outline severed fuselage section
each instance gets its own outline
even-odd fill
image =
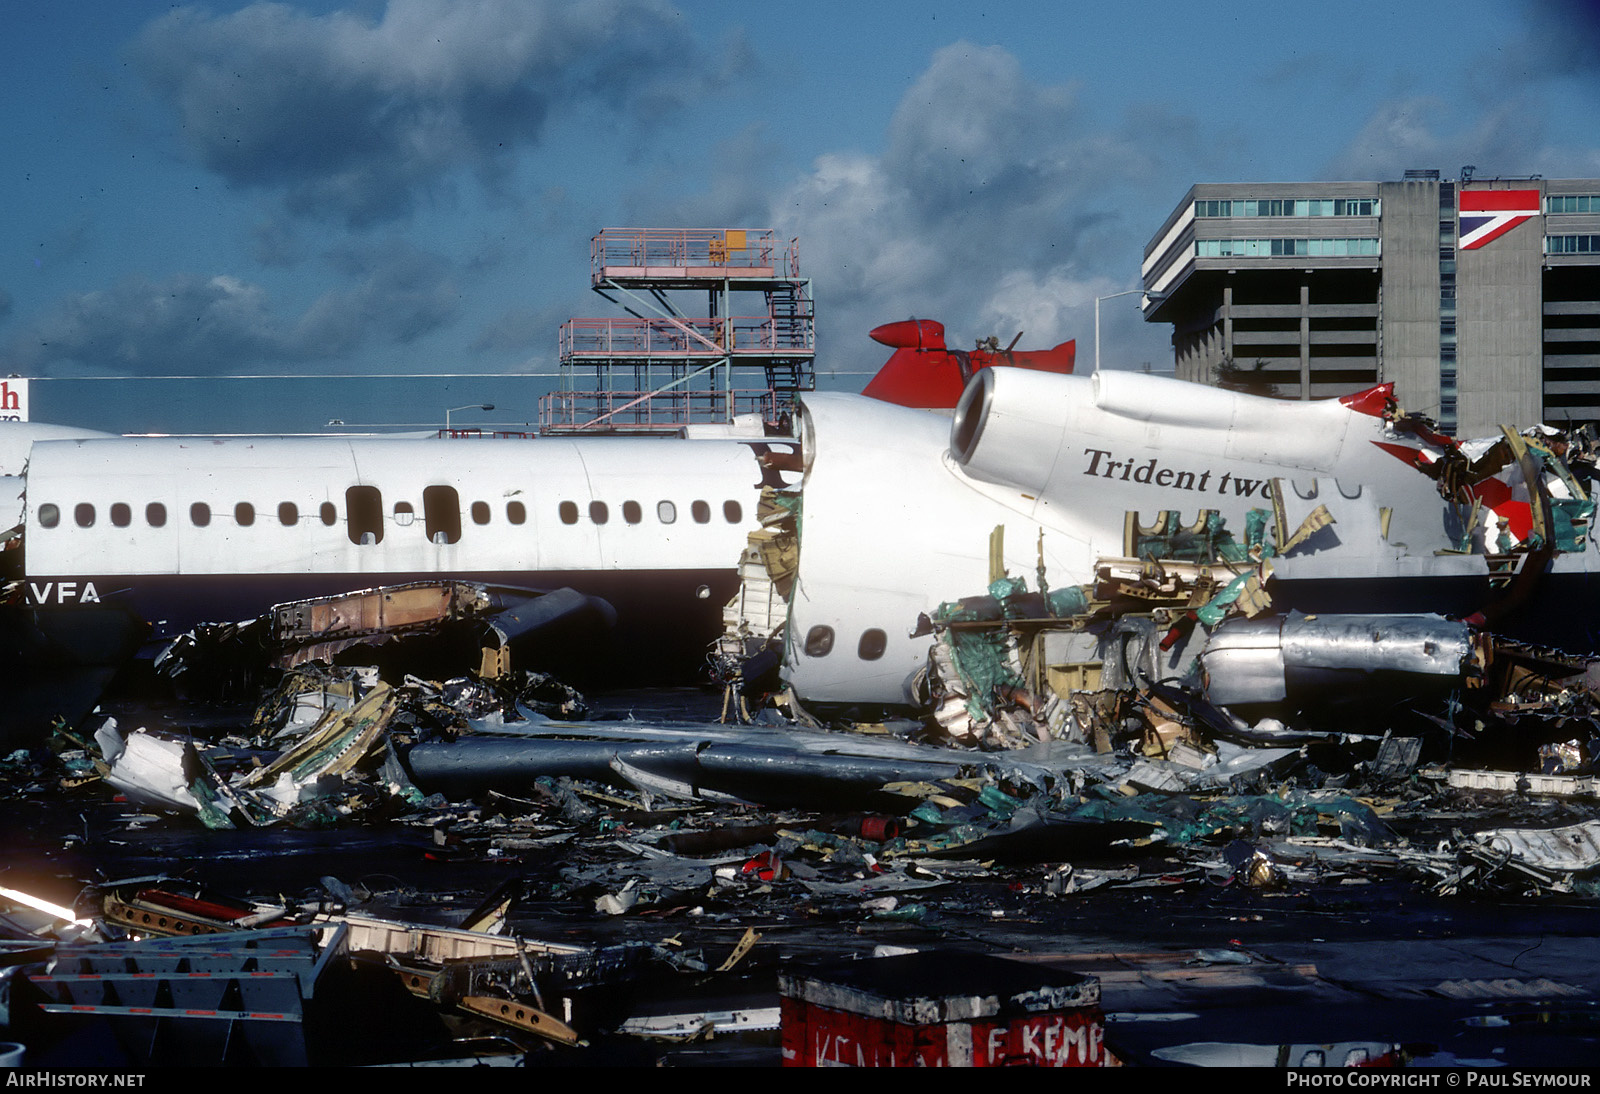
[[[1075,377],[995,366],[973,376],[951,421],[850,396],[807,395],[800,418],[805,462],[798,555],[785,648],[785,678],[797,696],[821,704],[921,705],[931,620],[964,623],[949,605],[1005,579],[1047,594],[1030,608],[1003,606],[1012,615],[1034,611],[1072,662],[1098,661],[1135,616],[1157,640],[1145,673],[1171,677],[1193,670],[1208,637],[1231,620],[1334,614],[1438,616],[1584,653],[1595,648],[1589,532],[1594,505],[1561,440],[1508,430],[1483,442],[1459,444],[1419,417],[1402,414],[1386,386],[1328,402],[1288,402],[1128,372]]]

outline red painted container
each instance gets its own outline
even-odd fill
[[[779,978],[783,1066],[893,1067],[898,1066],[1105,1066],[1113,1062],[1103,1046],[1104,1025],[1097,978],[981,954],[932,952],[789,968]]]

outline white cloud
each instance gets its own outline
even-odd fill
[[[143,374],[230,373],[272,362],[298,362],[333,359],[363,345],[407,343],[449,322],[457,313],[460,295],[446,260],[394,241],[361,248],[343,248],[331,257],[348,281],[345,287],[327,292],[300,316],[281,316],[264,288],[233,275],[177,275],[158,281],[132,276],[105,290],[74,294],[15,334],[5,348],[5,357],[34,375],[83,371]]]
[[[174,111],[184,141],[201,164],[238,186],[280,190],[290,211],[366,224],[400,216],[463,169],[491,181],[504,170],[512,153],[538,144],[551,111],[578,99],[601,100],[616,109],[655,115],[703,92],[723,77],[689,37],[682,18],[658,0],[391,0],[375,21],[346,12],[312,15],[281,4],[255,3],[225,16],[182,7],[148,25],[133,44],[132,55],[151,90]]]
[[[1025,332],[1022,348],[1050,347],[1070,338],[1080,338],[1086,349],[1092,347],[1095,297],[1121,292],[1131,287],[1102,276],[1077,276],[1072,269],[1064,268],[1038,273],[1032,270],[1015,270],[1002,275],[978,311],[978,321],[1005,344],[1019,331]],[[1113,319],[1113,303],[1102,304],[1102,326],[1108,328]],[[1117,301],[1130,308],[1136,296]],[[1119,328],[1125,328],[1124,315],[1116,315]]]
[[[958,43],[939,51],[904,97],[886,134],[884,154],[832,153],[821,156],[771,202],[773,224],[793,225],[802,238],[803,265],[829,274],[818,286],[819,360],[823,367],[870,368],[883,359],[864,335],[875,325],[913,315],[945,322],[953,346],[993,334],[1007,341],[1020,329],[1027,332],[1019,348],[1038,348],[1070,338],[1092,339],[1092,298],[1136,286],[1142,243],[1177,192],[1162,193],[1155,165],[1160,155],[1132,136],[1096,128],[1078,114],[1070,87],[1032,83],[1013,56],[1001,48]],[[1159,351],[1167,333],[1119,324],[1119,334],[1143,335]],[[1126,278],[1083,272],[1089,269],[1125,268]],[[1183,120],[1163,113],[1162,126],[1181,130]],[[1146,348],[1136,355],[1146,359],[1161,355]]]

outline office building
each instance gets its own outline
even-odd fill
[[[1401,181],[1194,185],[1146,247],[1143,270],[1146,321],[1172,324],[1176,375],[1202,384],[1225,380],[1286,397],[1325,398],[1392,381],[1402,407],[1426,413],[1459,436],[1485,435],[1501,424],[1600,420],[1600,179],[1482,178],[1463,168],[1461,180],[1441,179],[1438,171],[1408,171]]]

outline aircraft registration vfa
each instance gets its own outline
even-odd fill
[[[1138,571],[1137,531],[1173,516],[1180,527],[1225,527],[1241,538],[1252,518],[1294,527],[1322,505],[1333,520],[1304,545],[1260,568],[1276,612],[1483,613],[1494,631],[1579,653],[1595,649],[1595,547],[1588,542],[1593,503],[1552,452],[1535,450],[1509,429],[1492,460],[1439,434],[1425,419],[1399,414],[1388,385],[1334,400],[1294,403],[1126,371],[1070,375],[997,365],[972,374],[951,420],[851,395],[805,395],[797,419],[804,457],[799,549],[786,632],[783,678],[799,698],[820,704],[916,705],[916,683],[933,641],[917,622],[941,603],[984,592],[991,578],[991,543],[1003,543],[1003,569],[1058,588],[1094,582],[1097,566],[1120,559]],[[1180,642],[1162,669],[1177,674],[1193,652]]]

